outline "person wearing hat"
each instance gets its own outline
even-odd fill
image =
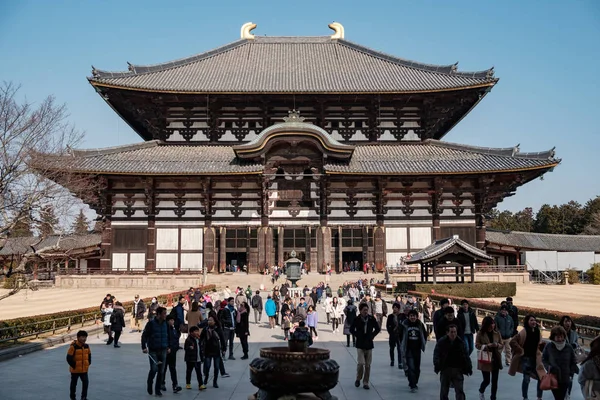
[[[132,308],[132,312],[131,325],[132,332],[141,332],[141,321],[145,320],[146,307],[144,301],[140,298],[139,293],[135,295],[134,303]]]

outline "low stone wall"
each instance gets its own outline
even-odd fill
[[[203,284],[203,275],[65,275],[55,277],[55,287],[68,289],[79,288],[151,288],[170,290],[174,290],[178,288],[197,287]]]
[[[485,282],[489,281],[496,282],[516,282],[518,285],[530,283],[530,277],[528,272],[505,272],[501,273],[497,272],[493,272],[489,273],[475,273],[475,282]],[[420,282],[420,274],[410,274],[412,275],[404,274],[395,274],[390,276],[391,281],[412,282]],[[455,277],[438,277],[436,282],[456,282]],[[466,274],[465,277],[465,282],[470,282],[470,275]],[[430,276],[430,280],[432,283],[432,277]]]

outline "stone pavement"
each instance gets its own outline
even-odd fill
[[[326,325],[324,312],[320,310],[319,340],[313,346],[331,349],[331,356],[340,366],[339,385],[331,392],[341,400],[374,399],[384,400],[411,399],[439,399],[439,378],[433,373],[432,360],[434,341],[428,342],[426,352],[422,359],[422,371],[418,394],[410,393],[404,373],[389,365],[388,336],[385,330],[377,337],[375,347],[371,372],[371,391],[354,387],[356,364],[356,352],[354,348],[346,348],[345,335],[332,333],[331,326]],[[92,363],[89,374],[90,380],[89,399],[139,399],[156,398],[145,393],[145,383],[149,365],[147,356],[141,352],[140,334],[126,331],[122,337],[122,347],[118,349],[105,345],[106,336],[99,334],[91,335],[88,339],[92,352]],[[2,382],[0,386],[0,400],[68,399],[69,373],[65,359],[67,346],[63,345],[0,363]],[[236,338],[235,361],[226,361],[225,366],[230,378],[219,377],[219,389],[213,389],[210,382],[207,391],[199,392],[195,383],[192,390],[184,390],[177,395],[168,390],[162,398],[195,399],[212,398],[238,400],[244,400],[256,390],[249,381],[248,361],[240,360],[241,350]],[[260,347],[285,346],[280,328],[272,330],[265,326],[265,316],[258,326],[251,321],[250,358],[258,357]],[[500,374],[498,400],[513,400],[520,399],[521,376],[509,377],[506,368]],[[478,398],[478,388],[481,381],[481,373],[475,369],[474,375],[465,379],[465,389],[468,399]],[[185,367],[181,353],[178,359],[178,376],[181,387],[185,382]],[[575,384],[571,399],[576,400],[583,398],[579,386]],[[534,398],[535,387],[530,385],[530,398]],[[545,393],[544,399],[552,398],[551,393]],[[474,364],[476,356],[475,351],[472,356]],[[167,388],[171,387],[167,376]]]

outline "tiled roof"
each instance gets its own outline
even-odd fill
[[[243,39],[201,54],[171,62],[150,66],[129,65],[129,72],[107,72],[94,69],[90,82],[97,85],[106,85],[144,90],[191,93],[393,93],[449,90],[477,86],[492,86],[498,81],[493,76],[493,69],[477,72],[457,72],[457,65],[437,66],[419,63],[388,55],[342,39],[332,39],[328,37],[256,37],[253,39]]]
[[[498,231],[486,229],[486,241],[491,244],[514,247],[524,250],[530,249],[535,250],[559,251],[565,252],[595,252],[600,253],[600,236],[584,235],[548,234],[528,232],[510,231]]]
[[[518,148],[504,149],[483,148],[454,144],[431,139],[422,142],[381,145],[356,145],[350,163],[325,164],[326,173],[351,174],[444,174],[495,171],[508,171],[551,168],[561,161],[554,157],[554,151],[538,153],[519,153]],[[263,165],[238,159],[231,146],[191,145],[172,145],[157,141],[152,141],[139,144],[95,150],[74,151],[72,157],[52,159],[46,163],[53,163],[57,169],[66,166],[73,172],[160,175],[172,175],[185,174],[194,175],[260,173],[265,169]]]
[[[67,251],[91,247],[100,246],[101,242],[101,234],[97,233],[89,234],[73,234],[64,236],[56,235],[51,235],[45,238],[35,237],[17,237],[7,239],[2,249],[0,249],[0,256],[6,256],[33,253],[34,248],[36,252],[45,249],[47,250],[53,247],[58,246],[52,251]]]
[[[12,237],[5,240],[3,246],[0,250],[0,256],[5,256],[15,254],[23,254],[31,252],[31,246],[39,242],[41,239],[34,237]]]
[[[465,242],[456,235],[452,237],[438,240],[427,247],[413,254],[408,262],[409,264],[424,262],[428,262],[433,260],[438,256],[451,249],[452,247],[457,246],[463,249],[468,254],[483,261],[484,260],[489,260],[493,259],[485,253],[486,252]]]
[[[353,156],[349,164],[332,164],[326,165],[326,171],[333,173],[366,174],[409,174],[482,172],[489,171],[507,171],[549,168],[560,162],[554,155],[554,151],[535,153],[521,153],[517,147],[504,149],[486,148],[450,143],[432,139],[421,142],[385,145],[377,144],[356,146]]]

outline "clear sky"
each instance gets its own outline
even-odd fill
[[[104,102],[85,80],[91,73],[91,65],[104,70],[126,70],[128,61],[137,64],[159,63],[206,51],[238,39],[241,25],[250,21],[259,24],[254,34],[272,36],[306,36],[331,35],[326,25],[336,20],[345,26],[346,39],[398,56],[423,62],[445,65],[459,61],[459,70],[482,70],[493,66],[500,81],[487,97],[444,138],[449,141],[488,147],[510,147],[519,144],[522,151],[541,151],[554,147],[563,162],[543,179],[527,184],[499,205],[500,209],[518,210],[530,206],[536,208],[545,203],[560,204],[573,199],[582,203],[600,194],[600,129],[597,122],[600,111],[600,1],[480,1],[330,1],[176,1],[6,1],[0,1],[0,79],[22,84],[22,94],[37,102],[51,93],[68,106],[73,124],[86,132],[84,148],[103,147],[134,143],[142,140]]]

